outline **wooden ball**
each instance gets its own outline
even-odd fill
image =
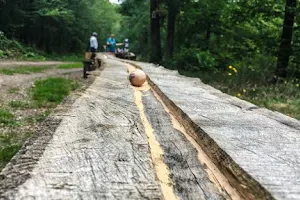
[[[135,70],[129,74],[129,79],[132,85],[135,86],[139,87],[143,85],[146,80],[146,75],[142,70],[138,69]]]

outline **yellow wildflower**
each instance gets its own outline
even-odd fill
[[[296,84],[296,87],[299,87],[299,84]]]
[[[228,73],[228,76],[232,76],[232,73]]]
[[[236,74],[238,72],[236,68],[233,68],[233,70]]]
[[[236,95],[239,97],[241,97],[241,94],[239,93]]]
[[[246,93],[246,89],[243,89],[243,93]]]
[[[234,68],[230,65],[229,68],[230,69]]]

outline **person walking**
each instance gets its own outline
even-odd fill
[[[95,31],[90,38],[90,52],[92,53],[91,58],[93,60],[95,58],[98,47],[97,34]]]

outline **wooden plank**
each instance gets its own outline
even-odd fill
[[[175,190],[180,199],[209,199],[213,200],[222,199],[227,199],[229,198],[225,191],[220,191],[210,179],[209,176],[204,167],[200,162],[198,158],[198,152],[180,131],[176,130],[173,125],[169,115],[164,109],[154,96],[151,90],[148,91],[143,94],[143,102],[147,116],[153,128],[157,140],[163,149],[164,153],[164,160],[171,172],[171,177],[175,185]]]
[[[138,110],[134,102],[132,89],[129,85],[127,78],[126,68],[118,63],[113,61],[107,61],[109,65],[102,73],[100,78],[97,78],[94,83],[73,105],[70,111],[68,111],[54,134],[52,139],[48,141],[44,152],[32,169],[29,170],[29,174],[24,183],[14,188],[9,188],[2,192],[2,197],[8,199],[19,199],[33,197],[36,199],[106,199],[161,199],[161,193],[160,187],[156,180],[155,173],[152,166],[148,146],[147,139],[144,133],[144,128],[141,123]],[[3,178],[9,180],[10,176]]]
[[[188,78],[180,75],[175,71],[167,70],[161,67],[155,67],[154,65],[145,63],[138,63],[148,75],[153,82],[165,97],[171,107],[173,107],[179,118],[186,121],[186,127],[190,126],[192,132],[197,133],[193,136],[205,148],[207,152],[228,176],[232,178],[231,182],[244,193],[248,199],[300,199],[300,163],[297,161],[300,160],[300,125],[299,121],[277,113],[261,109],[254,105],[223,93],[203,83],[198,79]]]

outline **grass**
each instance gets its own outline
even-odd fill
[[[23,134],[22,138],[18,137],[18,134],[16,133],[9,133],[2,135],[0,135],[0,169],[2,169],[21,148],[22,146],[23,141],[24,141],[30,137],[33,133],[28,132],[24,134]]]
[[[39,80],[35,82],[35,86],[32,90],[32,97],[35,102],[38,106],[39,107],[54,107],[58,104],[72,91],[79,87],[79,84],[73,80],[61,78],[50,78],[43,80]]]
[[[84,60],[84,54],[79,54],[63,55],[63,56],[55,54],[51,54],[53,55],[47,55],[47,60],[63,61],[68,62],[80,62]]]
[[[283,83],[279,83],[275,85],[261,86],[256,86],[256,88],[243,89],[243,93],[239,91],[236,95],[240,94],[240,98],[253,103],[261,107],[267,108],[271,110],[280,112],[296,119],[300,120],[300,89],[299,84],[292,80],[293,81],[287,81]]]
[[[21,148],[21,144],[8,144],[6,145],[1,145],[0,152],[0,168],[3,168],[11,159],[20,149]]]
[[[3,109],[0,108],[0,126],[15,126],[17,124],[14,114],[13,115],[10,111]]]
[[[0,171],[21,148],[25,140],[33,134],[24,132],[23,126],[25,130],[34,131],[35,126],[46,119],[54,108],[72,91],[80,86],[79,82],[69,79],[52,77],[35,81],[33,87],[29,89],[29,96],[25,99],[8,101],[8,107],[0,107]],[[13,111],[24,112],[26,117],[18,119],[14,114]],[[13,94],[17,93],[21,90],[16,87],[8,88],[8,93]],[[75,65],[68,65],[63,67],[71,68],[76,67]],[[33,112],[32,108],[36,109]],[[9,133],[5,132],[9,131]]]
[[[44,71],[48,69],[48,67],[39,67],[27,66],[23,66],[25,67],[12,68],[8,68],[0,69],[0,73],[7,75],[22,74],[39,73]]]
[[[72,63],[66,64],[62,64],[57,67],[59,69],[66,69],[79,68],[83,68],[83,64],[78,62],[79,63]]]
[[[29,104],[31,103],[27,102],[16,100],[17,101],[12,101],[8,104],[13,108],[17,108],[22,109],[32,108],[33,106]]]
[[[18,93],[20,89],[18,88],[9,88],[8,91],[9,94],[14,94]]]
[[[70,79],[58,78],[46,78],[48,79],[38,80],[34,83],[35,87],[31,88],[30,91],[31,99],[28,101],[30,102],[17,100],[9,102],[10,108],[18,109],[45,108],[50,108],[39,114],[33,114],[33,116],[28,117],[19,122],[17,120],[14,114],[10,111],[8,109],[0,108],[0,128],[8,128],[13,133],[0,134],[0,169],[2,169],[20,149],[25,140],[29,138],[33,133],[19,133],[18,130],[19,130],[17,125],[33,125],[36,123],[44,121],[54,107],[58,104],[72,91],[79,87],[79,83],[75,81]],[[18,91],[18,88],[12,88],[8,90],[13,93]]]

